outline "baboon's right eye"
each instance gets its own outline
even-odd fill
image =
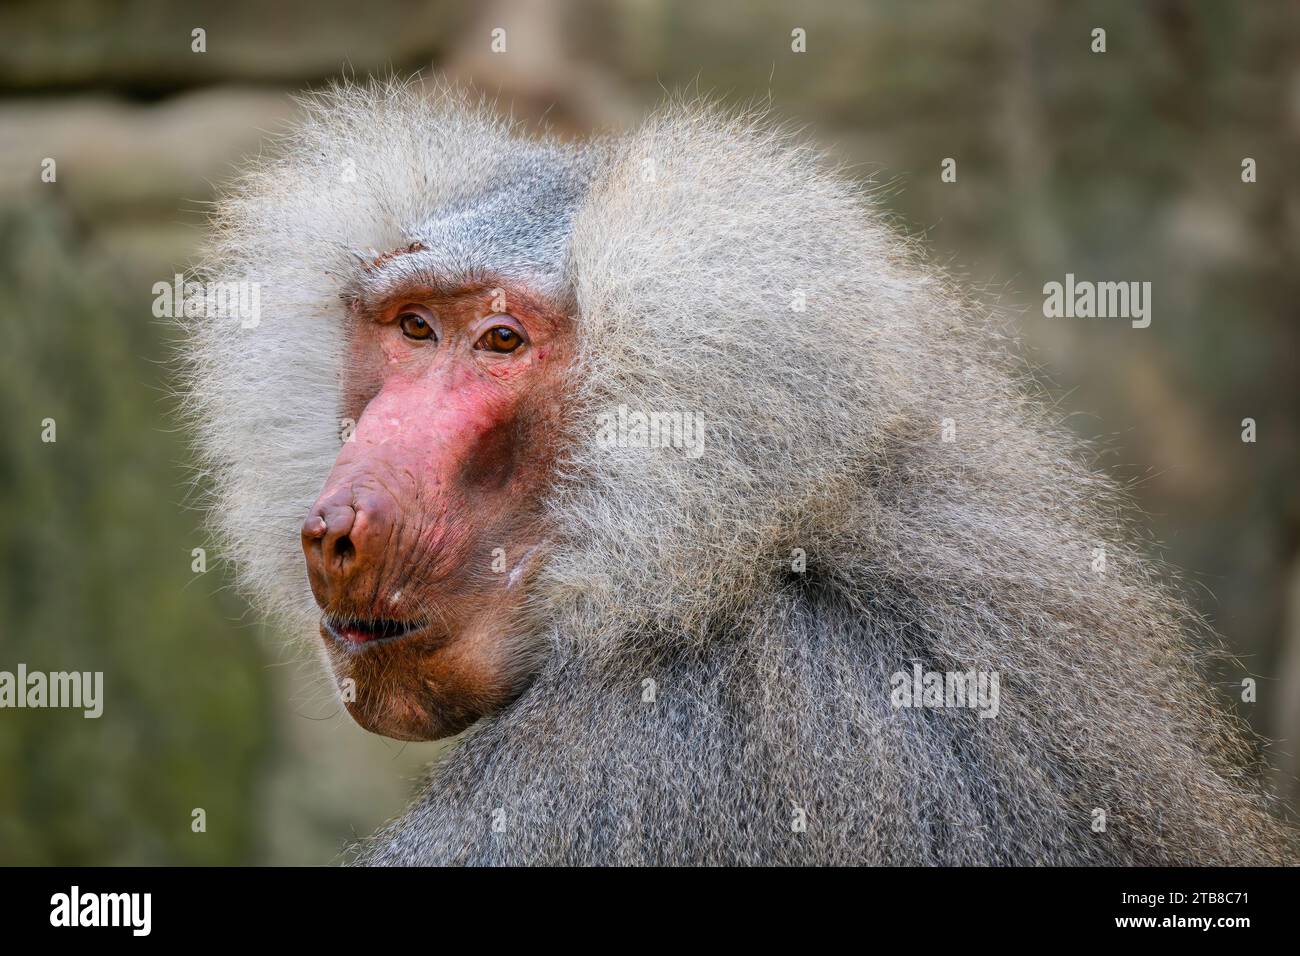
[[[424,340],[432,338],[436,341],[436,335],[430,318],[422,310],[408,309],[400,313],[397,318],[397,322],[405,337],[416,340]]]

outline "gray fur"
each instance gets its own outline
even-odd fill
[[[251,591],[307,637],[316,618],[298,552],[298,526],[335,456],[342,295],[359,285],[487,271],[531,278],[575,304],[581,356],[566,402],[567,452],[546,509],[554,535],[528,596],[546,661],[517,702],[471,729],[439,766],[411,810],[360,848],[365,863],[1275,863],[1294,859],[1295,835],[1275,820],[1255,780],[1240,722],[1223,715],[1198,670],[1198,650],[1213,640],[1125,529],[1125,502],[1024,384],[993,323],[884,225],[870,198],[811,149],[756,118],[685,103],[663,108],[632,135],[589,149],[536,143],[455,91],[382,86],[346,89],[318,100],[305,125],[223,201],[209,275],[262,281],[264,320],[260,328],[202,327],[192,339],[193,409],[216,492],[220,530]],[[999,672],[1000,714],[892,707],[889,676],[918,662],[927,670]],[[598,442],[598,414],[615,408],[702,413],[708,424],[703,456]],[[351,253],[398,249],[416,241],[426,248],[368,273]],[[344,157],[356,162],[358,180],[344,189],[332,180]],[[791,570],[794,548],[808,555],[804,573]],[[941,441],[943,419],[956,423],[956,441]],[[1096,547],[1106,548],[1106,572],[1093,569]]]

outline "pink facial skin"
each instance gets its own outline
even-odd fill
[[[367,729],[401,739],[432,739],[453,733],[511,700],[526,682],[512,638],[527,588],[527,560],[545,538],[537,506],[550,475],[563,379],[571,352],[571,325],[558,309],[521,289],[480,284],[453,291],[411,288],[388,301],[354,309],[342,414],[356,422],[302,528],[302,541],[312,591],[322,611],[321,635],[337,678],[355,680],[355,701],[344,700],[355,719]]]

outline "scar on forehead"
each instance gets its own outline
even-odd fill
[[[375,255],[373,259],[368,259],[360,254],[356,254],[363,262],[363,272],[370,272],[401,256],[422,251],[426,251],[426,247],[419,241],[414,241],[405,247],[388,251]]]
[[[365,296],[362,287],[362,277],[373,274],[388,263],[410,254],[427,251],[427,247],[419,240],[411,242],[404,247],[394,249],[381,253],[372,248],[367,251],[353,250],[351,254],[361,263],[360,272],[354,276],[339,293],[339,298],[354,312],[363,311]]]

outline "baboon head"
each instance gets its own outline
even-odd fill
[[[253,167],[220,203],[208,275],[258,285],[259,323],[206,322],[190,330],[195,416],[219,498],[212,512],[247,586],[296,630],[314,634],[352,717],[370,730],[408,740],[444,737],[510,702],[557,649],[579,642],[594,654],[613,636],[653,624],[686,640],[788,576],[790,553],[826,530],[839,534],[860,516],[839,507],[860,484],[875,434],[907,397],[909,377],[889,356],[913,330],[857,321],[864,279],[850,272],[826,272],[817,256],[853,257],[884,241],[882,228],[843,205],[849,194],[811,152],[786,152],[759,128],[737,136],[726,122],[682,123],[670,109],[626,139],[567,145],[526,134],[459,91],[384,85],[340,89],[308,103],[306,116],[271,159]],[[881,302],[915,300],[925,284],[901,268],[872,286]],[[800,191],[822,206],[791,216],[784,204]],[[733,160],[749,154],[770,158],[738,178]],[[809,258],[818,235],[834,241]]]

